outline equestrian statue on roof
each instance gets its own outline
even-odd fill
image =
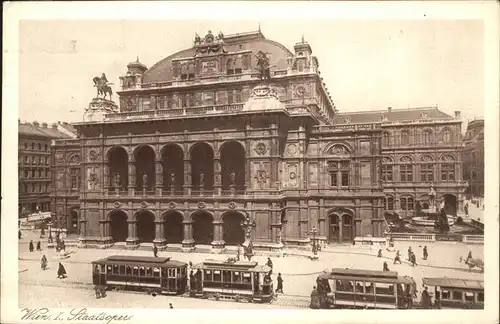
[[[99,95],[103,95],[103,99],[106,99],[106,95],[109,94],[109,100],[112,100],[112,97],[111,97],[113,93],[111,88],[110,85],[114,84],[109,82],[108,81],[104,72],[101,77],[97,77],[97,76],[93,78],[94,85],[97,89],[97,98],[99,98]]]

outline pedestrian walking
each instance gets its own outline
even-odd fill
[[[277,282],[276,294],[277,293],[282,293],[283,295],[283,280],[281,276],[281,273],[278,273]]]
[[[428,253],[427,246],[424,246],[423,251],[423,260],[427,260],[428,256]]]
[[[472,259],[472,253],[473,252],[469,251],[466,261],[466,262],[471,259]]]
[[[66,274],[67,274],[65,269],[63,265],[59,261],[59,264],[57,274],[58,274],[57,278],[59,279],[63,279],[67,277]]]
[[[172,303],[169,303],[169,309],[173,309],[173,307]]]
[[[41,243],[39,240],[36,245],[36,249],[37,251],[41,251]]]
[[[383,271],[390,271],[388,267],[388,265],[386,261],[384,261],[383,266]]]
[[[41,262],[41,268],[42,270],[46,270],[47,268],[47,259],[45,255],[42,255]]]
[[[189,276],[190,286],[190,290],[192,290],[192,292],[195,288],[195,278],[193,270],[191,270]]]
[[[464,211],[467,218],[468,216],[468,203],[467,202],[465,206],[464,207]]]
[[[416,260],[416,258],[415,253],[412,253],[410,257],[410,259],[412,266],[416,266],[417,265]]]
[[[412,253],[411,245],[408,249],[408,261],[411,261],[411,257]]]
[[[156,245],[157,244],[154,244],[153,249],[153,251],[154,257],[158,257],[158,249]]]
[[[396,255],[394,259],[393,265],[394,263],[395,265],[397,261],[399,264],[403,264],[402,263],[400,259],[400,252],[401,251],[397,250]]]
[[[45,231],[43,227],[42,226],[41,231],[40,238],[43,238],[45,235]]]
[[[430,309],[431,307],[431,301],[430,294],[429,296],[427,285],[422,292],[421,297],[421,302],[422,308],[426,309]]]
[[[29,244],[29,251],[32,252],[34,251],[34,245],[32,239]]]
[[[379,248],[377,257],[381,258],[382,256],[382,249],[380,249]]]

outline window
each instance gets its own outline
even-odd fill
[[[477,296],[477,301],[480,302],[484,302],[484,294],[483,292],[479,292]]]
[[[474,302],[474,293],[472,292],[466,292],[464,293],[465,297],[465,301],[472,302]]]
[[[241,90],[236,90],[235,93],[235,102],[238,103],[242,102],[241,95]]]
[[[407,207],[408,209],[406,210],[414,210],[414,203],[413,198],[407,198]]]
[[[350,163],[347,161],[342,161],[341,164],[341,185],[344,186],[349,186],[349,177],[350,169],[349,171]]]
[[[450,143],[451,141],[451,135],[452,135],[450,130],[448,129],[447,129],[442,132],[442,142],[445,143]]]
[[[35,178],[36,174],[35,176],[35,170],[32,170],[31,175],[32,178]]]
[[[180,106],[183,108],[187,107],[187,98],[186,94],[181,94],[179,95],[180,99]]]
[[[45,169],[45,177],[49,177],[49,169]]]
[[[188,69],[188,79],[194,79],[195,77],[195,68],[194,64],[189,64]]]
[[[35,150],[35,143],[32,143],[31,148],[33,150]]]
[[[217,270],[213,271],[213,281],[216,282],[220,282],[221,280],[221,271]]]
[[[329,171],[330,177],[330,186],[335,187],[339,186],[338,185],[337,179],[337,175],[338,171],[336,170],[331,170]]]
[[[410,211],[414,210],[414,199],[411,197],[404,197],[400,198],[400,208],[401,210]]]
[[[29,162],[29,158],[30,157],[26,156],[24,158],[25,163],[28,164]]]
[[[406,199],[404,198],[400,198],[400,206],[401,210],[407,210],[407,208]]]
[[[28,150],[28,144],[26,143],[24,143],[24,149],[27,150]]]
[[[461,302],[462,298],[462,292],[458,291],[453,291],[452,294],[452,299],[455,300],[460,300]]]
[[[385,132],[383,133],[383,137],[382,141],[383,139],[382,145],[385,146],[389,146],[390,144],[390,134],[388,132]]]
[[[432,133],[430,130],[425,130],[422,135],[423,135],[422,138],[424,144],[428,144],[431,143],[431,139]]]
[[[38,177],[41,178],[42,176],[42,171],[40,168],[38,171]]]
[[[45,165],[49,165],[49,157],[45,157]]]
[[[44,151],[48,151],[48,146],[46,143],[44,146]]]
[[[71,168],[70,170],[71,182],[71,189],[77,189],[79,186],[79,169],[75,168]]]
[[[409,132],[407,131],[402,131],[401,134],[401,144],[404,145],[409,145]]]
[[[442,164],[441,167],[441,175],[442,181],[454,181],[455,177],[454,178],[455,171],[454,164]]]
[[[229,104],[233,104],[233,90],[228,90],[227,93],[227,103]]]
[[[401,165],[400,166],[400,181],[403,182],[409,182],[413,181],[412,166],[413,165],[407,165],[403,164]]]
[[[388,182],[392,182],[393,180],[393,166],[391,165],[382,165],[382,180]]]
[[[38,146],[38,150],[41,151],[42,150],[42,146],[39,142]]]
[[[28,190],[28,185],[26,184],[24,184],[24,192],[26,193],[30,192]]]
[[[387,197],[386,200],[386,210],[394,210],[394,198],[390,197]]]
[[[434,181],[434,177],[433,176],[434,169],[433,164],[421,164],[421,168],[420,172],[421,176],[421,181],[424,182],[430,182]]]
[[[29,171],[28,170],[24,170],[24,176],[25,178],[29,178]]]
[[[235,73],[234,68],[234,61],[231,59],[229,59],[226,64],[226,71],[227,75],[231,75]]]

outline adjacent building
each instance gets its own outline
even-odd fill
[[[54,139],[68,139],[72,137],[76,137],[76,130],[70,125],[66,123],[57,123],[50,126],[46,123],[32,122],[34,123],[21,123],[19,120],[18,131],[19,140],[18,157],[19,201],[18,204],[19,216],[26,215],[37,211],[44,212],[51,212],[51,200],[50,195],[53,185],[51,173],[51,145]]]
[[[129,63],[121,81],[119,111],[98,113],[94,108],[107,104],[103,99],[93,99],[85,122],[74,124],[80,135],[78,139],[56,141],[53,150],[55,187],[53,201],[54,213],[78,229],[82,244],[92,246],[122,245],[134,248],[144,242],[154,242],[161,246],[176,245],[188,250],[203,245],[217,249],[244,242],[244,224],[251,227],[255,247],[273,250],[284,246],[310,244],[311,231],[322,242],[350,242],[357,236],[382,236],[385,229],[384,213],[388,210],[410,210],[411,204],[427,193],[432,182],[443,199],[448,193],[456,197],[454,208],[460,208],[464,185],[461,181],[460,158],[460,122],[434,108],[412,110],[411,117],[400,110],[339,114],[320,75],[318,59],[306,41],[297,42],[292,51],[258,32],[240,34],[195,36],[192,47],[168,56],[149,68],[138,61]],[[426,130],[433,131],[430,138],[421,139]],[[432,162],[432,169],[421,168],[421,164]],[[427,178],[420,178],[424,169]]]
[[[468,198],[484,198],[484,119],[476,119],[469,122],[467,128],[464,138],[463,161],[463,178],[468,182],[469,186],[467,192]]]

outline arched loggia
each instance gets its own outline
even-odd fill
[[[193,147],[190,154],[191,162],[191,170],[192,182],[193,190],[198,190],[202,189],[207,190],[212,190],[213,187],[214,169],[213,161],[214,153],[211,147],[207,143],[201,142],[197,142]]]
[[[192,216],[193,224],[193,238],[196,244],[202,244],[209,245],[213,240],[213,217],[208,213],[204,211],[198,211]]]
[[[183,215],[178,212],[168,212],[163,216],[164,224],[163,222],[164,228],[164,234],[168,244],[175,243],[181,243],[183,239],[184,234],[183,229]]]
[[[237,212],[228,212],[222,216],[223,224],[223,239],[226,245],[235,245],[242,244],[245,240],[245,232],[241,224],[245,219],[245,218],[241,213]]]
[[[110,189],[112,191],[118,189],[121,191],[126,191],[128,186],[128,155],[126,151],[123,147],[113,147],[108,153],[108,164],[110,172],[109,176],[111,180]]]
[[[147,191],[154,191],[156,174],[155,169],[156,162],[154,150],[149,146],[144,145],[140,147],[136,150],[134,154],[136,170],[136,183],[135,190],[140,191],[144,189]]]
[[[114,242],[125,242],[128,236],[128,231],[127,216],[124,211],[116,210],[111,213],[109,217],[110,217],[110,233],[112,238]]]
[[[138,212],[136,216],[137,222],[136,227],[137,225],[137,236],[140,242],[153,242],[155,236],[155,232],[154,215],[148,211],[144,210],[139,212]]]
[[[244,190],[245,186],[245,150],[241,144],[235,141],[231,141],[223,144],[221,148],[220,158],[221,166],[222,186],[222,190],[229,190],[233,184],[236,190]]]
[[[163,178],[163,190],[169,191],[172,187],[172,184],[175,191],[182,191],[184,183],[184,154],[181,148],[177,145],[173,144],[168,144],[162,151]]]

